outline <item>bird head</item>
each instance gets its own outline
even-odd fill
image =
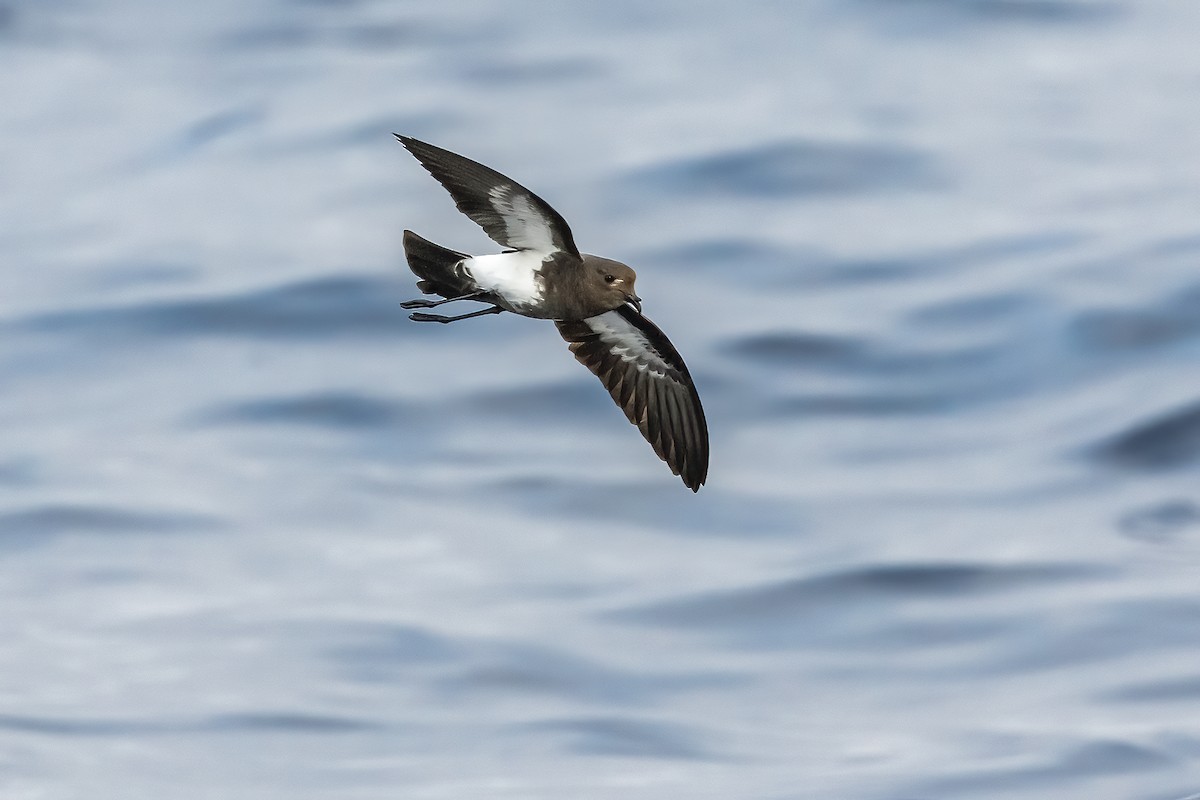
[[[637,295],[635,288],[636,274],[632,268],[620,262],[593,256],[588,256],[585,265],[589,272],[587,278],[592,287],[592,294],[604,299],[603,303],[608,311],[627,303],[640,313],[641,309],[641,300]]]

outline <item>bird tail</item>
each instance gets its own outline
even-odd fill
[[[447,298],[463,296],[476,290],[474,283],[461,269],[455,269],[459,263],[470,256],[435,244],[408,230],[404,230],[403,244],[407,261],[412,272],[421,279],[417,285],[421,292],[428,294],[437,294]]]

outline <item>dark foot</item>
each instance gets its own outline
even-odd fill
[[[455,316],[446,316],[416,312],[410,315],[410,320],[420,322],[431,322],[448,323],[465,319],[492,314],[501,313],[505,310],[498,306],[493,306],[486,309]]]
[[[400,304],[402,308],[408,309],[419,308],[433,308],[448,303],[455,302],[461,300],[470,300],[481,299],[486,294],[482,292],[473,292],[464,295],[434,300],[429,300],[421,298],[403,302]]]

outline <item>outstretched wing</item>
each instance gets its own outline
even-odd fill
[[[532,250],[547,253],[562,251],[578,256],[579,252],[574,242],[570,228],[560,214],[538,196],[506,176],[472,160],[449,151],[400,134],[393,134],[443,186],[452,196],[458,209],[480,225],[491,239],[504,246],[520,250]]]
[[[706,480],[709,457],[708,433],[704,413],[696,388],[680,355],[659,328],[628,305],[580,321],[556,321],[556,325],[577,359],[597,375],[618,405],[675,474],[680,476],[687,487],[696,492]]]

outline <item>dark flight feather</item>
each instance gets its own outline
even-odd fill
[[[659,328],[632,308],[623,306],[613,311],[580,321],[555,321],[560,333],[577,359],[597,376],[632,424],[636,425],[657,454],[690,489],[696,492],[706,479],[709,459],[709,443],[705,416],[695,385],[680,355]]]

